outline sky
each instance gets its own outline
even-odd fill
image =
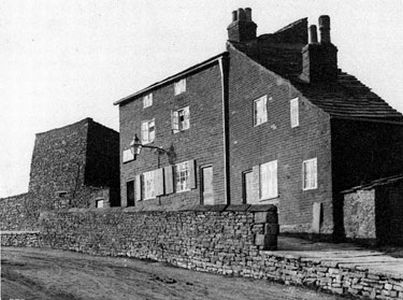
[[[113,102],[166,77],[224,51],[227,34],[226,28],[231,21],[231,12],[240,7],[251,7],[253,20],[258,24],[257,35],[273,32],[298,19],[308,16],[310,24],[317,24],[318,16],[326,14],[331,16],[331,40],[338,48],[339,67],[357,77],[398,111],[403,112],[403,6],[402,0],[280,0],[252,1],[206,0],[202,1],[170,0],[93,0],[46,0],[1,0],[0,5],[0,197],[26,192],[28,188],[30,164],[36,133],[63,126],[88,117],[116,130],[119,126],[118,109]]]

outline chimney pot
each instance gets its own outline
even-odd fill
[[[316,25],[311,25],[309,28],[309,44],[314,44],[318,43],[317,30],[317,29]]]
[[[238,20],[241,21],[242,21],[246,20],[246,16],[245,11],[241,8],[239,8],[238,11]]]
[[[237,21],[238,15],[237,11],[235,9],[232,13],[232,20],[233,22]]]
[[[249,8],[245,8],[246,20],[248,21],[252,21],[252,9],[248,7]]]
[[[323,15],[319,17],[319,21],[320,39],[320,43],[331,43],[330,34],[330,17],[326,15]]]

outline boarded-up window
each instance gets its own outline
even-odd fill
[[[273,198],[278,196],[277,172],[277,160],[274,160],[261,165],[260,168],[260,198],[261,200]]]
[[[148,94],[143,97],[143,108],[148,108],[146,107],[152,106],[153,100],[153,94],[151,93]]]
[[[254,126],[257,126],[263,123],[267,122],[267,97],[266,95],[258,99],[254,100]]]
[[[174,83],[174,94],[177,95],[178,95],[186,91],[186,79],[182,79]]]
[[[161,168],[154,171],[155,192],[155,196],[159,196],[164,194],[164,177],[163,168]]]
[[[291,127],[293,128],[299,126],[299,105],[298,98],[297,98],[290,100],[290,117]]]
[[[141,129],[142,143],[145,144],[153,142],[155,138],[155,119],[151,119],[153,120],[143,121],[141,125]]]
[[[142,200],[142,186],[143,186],[142,182],[143,176],[141,175],[136,175],[135,180],[135,200],[138,201]]]
[[[305,160],[303,163],[303,190],[317,189],[317,158],[312,158],[314,159]]]
[[[164,167],[164,182],[165,194],[170,194],[174,192],[174,188],[173,173],[173,167],[171,166],[166,166],[168,167]]]
[[[201,177],[202,183],[201,185],[202,204],[207,205],[213,205],[214,203],[213,181],[213,168],[210,166],[205,167],[201,168]]]
[[[156,197],[155,184],[155,173],[154,171],[151,171],[143,173],[143,182],[144,190],[143,194],[144,196],[144,200],[152,199]]]
[[[128,161],[134,160],[134,155],[130,149],[127,149],[123,151],[123,163],[130,162]]]

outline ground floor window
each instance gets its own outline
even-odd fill
[[[175,165],[175,182],[176,192],[179,192],[186,191],[190,190],[190,166],[188,161],[186,161]]]
[[[277,160],[275,160],[262,164],[260,167],[260,199],[263,200],[277,197],[278,195],[277,169]]]
[[[144,200],[152,199],[156,197],[155,188],[154,177],[155,172],[154,171],[151,171],[143,173],[143,177],[144,189],[143,196],[144,194]]]

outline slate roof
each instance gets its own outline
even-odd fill
[[[308,42],[307,19],[303,18],[287,26],[272,34],[265,34],[258,37],[256,41],[250,43],[246,46],[232,42],[230,44],[263,66],[289,80],[299,90],[314,104],[332,116],[399,121],[403,121],[403,115],[390,106],[390,105],[372,91],[355,77],[346,73],[339,69],[339,73],[337,82],[322,84],[310,84],[302,81],[298,78],[302,71],[302,49]]]

